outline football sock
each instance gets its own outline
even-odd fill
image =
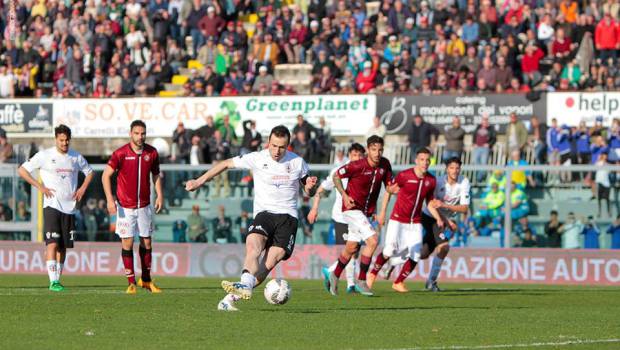
[[[330,266],[328,267],[328,271],[330,272],[334,272],[338,264],[337,260],[336,262],[335,262]]]
[[[145,282],[151,282],[151,274],[150,276],[151,269],[152,253],[152,249],[147,249],[144,247],[140,246],[139,248],[139,252],[141,264],[142,272],[142,280]]]
[[[430,273],[428,277],[428,281],[430,282],[434,282],[436,281],[441,270],[441,266],[444,260],[438,257],[439,256],[435,256],[432,261],[432,265]]]
[[[226,295],[224,299],[225,302],[232,303],[236,302],[241,299],[239,298],[241,297],[235,296],[237,295],[231,294],[230,293]]]
[[[64,263],[57,262],[56,265],[57,275],[57,279],[59,282],[62,275],[64,264]]]
[[[257,281],[254,275],[250,274],[248,270],[243,270],[240,280],[241,283],[247,286],[251,289],[253,289],[257,283]]]
[[[384,253],[380,253],[376,258],[374,265],[373,264],[372,274],[377,275],[383,266],[389,259],[382,254]]]
[[[340,278],[341,275],[343,271],[349,262],[351,258],[347,258],[341,255],[338,260],[337,263],[336,269],[335,269],[334,273],[336,277]]]
[[[413,270],[415,267],[417,263],[411,259],[408,259],[403,266],[403,267],[397,279],[396,279],[394,283],[396,284],[401,283],[406,279]]]
[[[46,263],[48,275],[50,282],[54,282],[58,280],[57,277],[57,268],[56,261],[54,260],[47,260]]]
[[[364,281],[366,280],[366,275],[370,265],[372,257],[362,255],[360,258],[360,271],[358,277],[359,280]]]
[[[126,276],[129,284],[136,284],[135,274],[134,272],[133,251],[131,250],[127,250],[123,249],[122,252],[122,258]]]
[[[345,269],[345,273],[347,281],[347,287],[350,287],[355,285],[355,271],[357,263],[357,259],[356,258],[352,258],[347,265]]]

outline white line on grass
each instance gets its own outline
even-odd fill
[[[596,339],[592,340],[586,339],[583,340],[579,339],[570,340],[559,342],[539,342],[535,343],[505,344],[489,345],[467,346],[454,345],[454,346],[424,347],[419,347],[395,349],[392,350],[446,350],[491,349],[518,348],[543,347],[554,346],[572,345],[589,344],[616,343],[620,343],[620,339]]]

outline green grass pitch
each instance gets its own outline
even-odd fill
[[[237,313],[218,312],[215,307],[224,294],[216,279],[161,278],[156,281],[164,290],[164,294],[152,295],[142,290],[136,296],[124,295],[125,283],[123,277],[95,277],[63,276],[66,292],[54,293],[47,290],[47,276],[0,275],[0,348],[5,349],[172,349],[472,349],[514,348],[575,349],[620,349],[620,287],[598,287],[460,284],[443,284],[445,291],[441,293],[423,292],[421,284],[408,282],[412,292],[405,294],[394,293],[387,282],[377,282],[375,298],[343,294],[334,298],[325,292],[320,281],[290,280],[293,291],[289,304],[281,306],[268,305],[264,299],[261,286],[251,301],[237,303],[241,311]]]

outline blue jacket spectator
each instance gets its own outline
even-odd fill
[[[611,235],[611,249],[620,249],[620,214],[616,219],[609,228],[608,227],[607,233]]]
[[[603,145],[594,145],[594,143],[591,147],[592,155],[591,164],[595,164],[598,160],[599,157],[601,153],[609,153],[609,149],[607,146]]]
[[[558,153],[561,155],[569,153],[571,148],[570,135],[570,130],[567,126],[563,126],[561,130],[557,135],[557,143]]]
[[[585,237],[584,242],[584,249],[599,249],[600,247],[599,238],[600,232],[597,226],[593,222],[592,217],[589,217],[587,223],[584,227],[582,233]]]
[[[580,131],[578,130],[574,135],[575,140],[576,138],[577,148],[577,152],[580,154],[589,154],[591,153],[590,144],[590,136],[588,131]]]

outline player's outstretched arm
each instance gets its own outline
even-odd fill
[[[18,173],[21,178],[22,178],[32,186],[33,186],[38,189],[41,193],[43,193],[45,197],[49,198],[53,197],[53,194],[54,190],[52,189],[46,188],[44,184],[39,182],[35,179],[32,176],[22,165],[18,169]]]
[[[318,210],[321,198],[322,193],[324,193],[325,189],[321,186],[319,186],[313,198],[313,202],[312,207],[308,214],[307,218],[309,223],[311,224],[315,223],[318,216]]]
[[[187,181],[186,186],[186,191],[193,191],[201,187],[204,183],[208,182],[218,175],[224,171],[228,169],[233,169],[235,166],[232,158],[230,158],[221,162],[214,166],[197,179]]]
[[[94,172],[91,171],[85,178],[85,179],[82,184],[77,190],[74,194],[73,199],[79,202],[82,198],[83,197],[86,190],[94,177]]]
[[[116,207],[113,195],[112,196],[112,191],[111,178],[115,171],[111,166],[107,165],[103,172],[102,177],[102,183],[107,203],[107,210],[110,215],[116,214]]]
[[[163,193],[163,187],[161,178],[159,174],[153,176],[153,180],[155,187],[156,196],[155,205],[155,209],[156,213],[159,213],[163,207],[164,200]]]

